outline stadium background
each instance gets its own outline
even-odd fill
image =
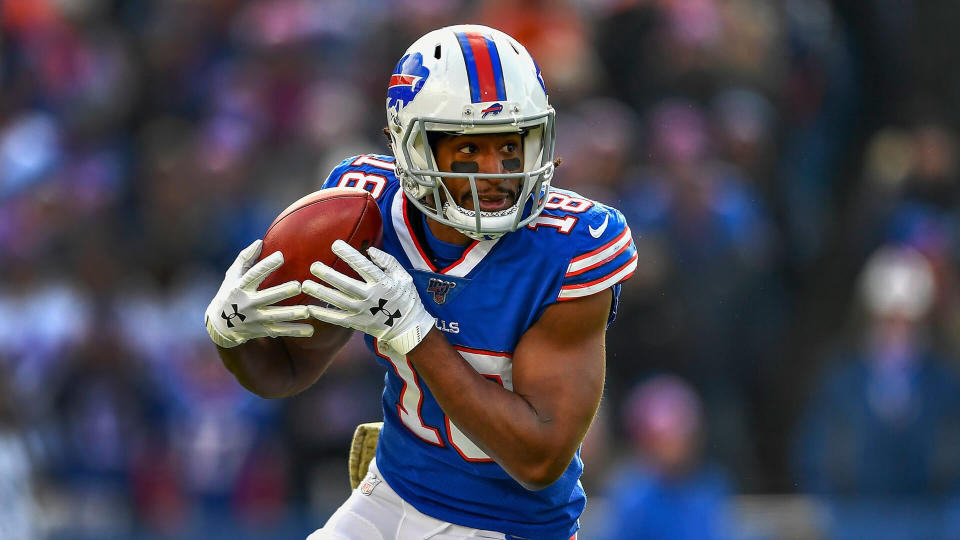
[[[620,317],[609,333],[608,386],[601,412],[584,448],[589,504],[581,539],[599,538],[618,501],[608,495],[637,451],[628,426],[641,414],[628,398],[635,387],[655,374],[673,373],[696,391],[704,416],[703,459],[729,479],[724,534],[736,538],[955,538],[960,536],[960,426],[953,373],[960,365],[958,104],[960,93],[960,3],[904,0],[494,0],[483,2],[432,0],[8,0],[0,4],[0,526],[0,538],[299,538],[317,526],[347,496],[346,449],[355,424],[377,418],[382,371],[354,341],[315,387],[292,399],[268,402],[243,391],[221,366],[200,319],[228,264],[288,203],[316,188],[338,160],[360,152],[387,152],[381,132],[386,81],[405,47],[428,29],[464,21],[493,25],[519,38],[539,61],[558,119],[559,185],[612,204],[626,213],[642,256],[639,271],[624,288]],[[834,375],[859,361],[844,352],[866,335],[871,315],[860,300],[859,276],[870,255],[884,245],[910,246],[927,258],[936,283],[928,322],[921,323],[942,383],[936,403],[905,414],[868,447],[923,446],[936,471],[905,458],[895,466],[857,461],[858,474],[815,462],[832,440],[813,437],[835,404],[816,389],[832,387],[834,398],[859,395],[858,381]],[[892,385],[870,394],[877,411],[893,411],[927,389]],[[840,438],[876,436],[849,428]]]

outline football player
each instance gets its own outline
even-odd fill
[[[615,317],[620,285],[637,267],[637,253],[623,215],[613,208],[550,185],[554,174],[554,115],[538,65],[523,46],[505,33],[484,26],[460,25],[428,32],[405,52],[390,79],[386,100],[387,126],[393,155],[361,155],[348,158],[332,171],[322,187],[353,187],[368,190],[379,204],[384,224],[382,249],[370,248],[365,255],[338,240],[332,250],[362,277],[354,280],[317,261],[310,269],[318,281],[294,282],[257,293],[256,286],[283,261],[278,251],[256,264],[259,240],[241,253],[207,311],[207,327],[227,366],[244,385],[263,396],[284,396],[312,385],[353,329],[365,333],[368,347],[386,369],[382,431],[369,472],[351,496],[310,539],[515,538],[565,540],[575,537],[586,501],[579,479],[583,467],[578,450],[598,407],[605,382],[605,328]],[[302,292],[323,301],[322,306],[273,306],[273,302]],[[220,314],[233,312],[236,303],[247,317],[228,328]],[[316,331],[333,325],[345,332]]]

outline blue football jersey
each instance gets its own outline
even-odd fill
[[[383,249],[397,258],[412,275],[425,308],[437,318],[436,327],[476,371],[512,391],[512,354],[520,339],[549,305],[613,288],[610,321],[615,315],[620,283],[632,275],[637,265],[637,252],[621,212],[568,191],[552,188],[545,210],[529,225],[495,240],[472,242],[459,260],[441,269],[432,261],[417,229],[423,227],[422,215],[405,196],[394,173],[392,156],[362,155],[344,160],[329,176],[322,187],[358,187],[370,191],[378,203],[383,219]],[[397,354],[368,336],[366,341],[386,370],[383,398],[384,424],[376,452],[377,465],[386,481],[404,499],[425,514],[459,525],[503,532],[510,538],[568,540],[575,532],[587,499],[579,481],[583,466],[578,452],[561,478],[544,490],[527,491],[464,435],[444,413],[405,356]]]

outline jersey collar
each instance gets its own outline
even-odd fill
[[[464,277],[476,268],[497,243],[500,239],[480,241],[473,241],[465,250],[461,258],[445,268],[439,269],[428,257],[413,229],[410,213],[410,205],[402,190],[397,190],[392,201],[391,216],[392,222],[401,246],[414,269],[457,277]]]

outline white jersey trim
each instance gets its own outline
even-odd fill
[[[628,247],[632,239],[632,235],[628,226],[621,234],[606,244],[598,248],[573,259],[567,269],[566,278],[583,273],[611,260],[621,253],[624,249]]]
[[[431,272],[435,271],[420,251],[416,243],[414,242],[412,234],[404,217],[404,205],[405,195],[402,189],[397,190],[391,203],[391,220],[401,246],[414,269],[422,271]]]
[[[468,247],[461,259],[442,271],[443,274],[455,277],[464,277],[480,264],[480,263],[492,249],[499,240],[499,238],[490,240],[479,241]]]
[[[497,243],[499,239],[480,241],[474,241],[465,251],[461,258],[446,268],[438,270],[433,263],[429,261],[419,245],[406,215],[406,208],[407,204],[405,195],[402,189],[397,191],[391,204],[391,220],[402,248],[414,269],[422,271],[442,274],[454,277],[464,277],[476,268]]]
[[[638,254],[635,253],[629,261],[611,274],[594,281],[581,284],[569,285],[562,287],[557,300],[567,300],[591,295],[610,287],[630,277],[636,269],[638,262]]]

